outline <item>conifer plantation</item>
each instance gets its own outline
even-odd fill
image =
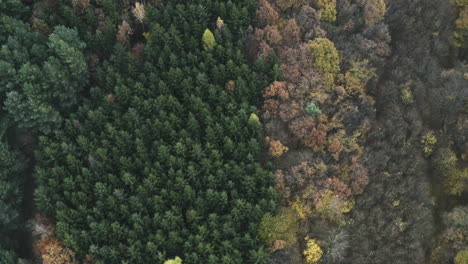
[[[56,0],[0,0],[0,264],[374,264],[468,264],[468,2],[464,0]]]

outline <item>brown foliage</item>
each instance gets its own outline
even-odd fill
[[[309,147],[315,152],[317,152],[323,149],[326,143],[327,135],[327,127],[323,124],[319,124],[317,128],[312,131],[310,135],[305,138],[304,144],[308,147]]]
[[[298,43],[300,39],[300,29],[295,20],[296,19],[289,19],[286,23],[286,24],[283,29],[282,27],[281,33],[285,45],[289,45],[290,46],[298,44]]]
[[[289,99],[289,94],[287,90],[287,87],[286,82],[280,82],[276,81],[266,88],[263,94],[263,97],[273,97],[277,96],[284,100]]]
[[[297,138],[301,140],[304,140],[311,133],[315,126],[315,122],[313,118],[311,117],[303,116],[293,120],[289,125],[288,127],[290,132]]]
[[[120,26],[119,25],[119,30],[117,34],[117,41],[123,45],[128,47],[130,43],[129,42],[129,37],[133,32],[133,31],[127,21],[123,20]]]
[[[143,45],[141,43],[137,43],[132,49],[132,53],[136,60],[140,63],[142,63],[143,59],[142,52],[143,54]]]
[[[307,4],[311,1],[309,0],[277,0],[277,5],[283,10],[285,10],[291,8],[296,7]]]
[[[328,151],[332,153],[333,153],[333,158],[334,156],[335,160],[338,160],[340,154],[345,148],[340,142],[337,138],[333,138],[335,139],[330,140],[328,147]]]
[[[302,110],[302,108],[297,101],[289,101],[282,104],[281,104],[279,108],[280,110],[279,114],[282,120],[286,122],[290,121],[290,120],[299,115],[299,114]]]
[[[49,218],[39,214],[37,214],[34,219],[35,225],[35,229],[33,233],[34,235],[43,236],[48,236],[54,233],[55,233],[55,225],[53,221]]]
[[[90,3],[90,0],[72,0],[72,4],[74,8],[79,9],[77,10],[82,11],[88,8]]]
[[[233,80],[231,80],[227,82],[225,86],[225,87],[227,91],[232,93],[233,92],[235,91],[236,85],[235,81]]]
[[[264,59],[262,60],[267,61],[268,58],[270,54],[271,54],[275,51],[274,50],[271,46],[266,43],[266,41],[261,41],[259,48],[258,55],[257,55],[259,59]]]
[[[367,185],[369,181],[368,174],[368,169],[363,165],[359,163],[354,163],[351,168],[351,189],[354,194],[361,194]]]
[[[337,178],[333,177],[335,178],[329,178],[326,180],[326,184],[329,189],[333,190],[335,194],[337,194],[340,198],[345,199],[351,196],[352,195],[352,191],[351,190],[347,185]]]
[[[384,17],[386,10],[386,6],[384,0],[369,0],[365,2],[364,11],[364,16],[366,20],[366,24],[373,25],[382,21]]]
[[[258,7],[256,13],[257,19],[261,26],[269,25],[273,25],[277,23],[279,19],[279,15],[278,13],[267,0],[259,0],[258,5]]]
[[[276,170],[275,175],[275,189],[280,192],[281,196],[286,199],[289,198],[290,194],[290,190],[285,181],[285,177],[282,170]]]
[[[324,37],[326,33],[324,30],[320,29],[320,13],[313,8],[307,5],[302,6],[300,12],[296,18],[297,23],[301,29],[304,35],[304,39],[312,39],[318,37]]]
[[[275,116],[276,116],[279,104],[279,103],[277,100],[269,99],[264,102],[262,109],[264,113],[264,117],[267,118],[271,118]]]
[[[276,26],[267,26],[264,30],[263,34],[265,39],[272,45],[274,46],[279,45],[282,39],[282,37]]]

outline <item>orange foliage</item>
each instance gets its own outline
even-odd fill
[[[266,88],[264,92],[263,97],[273,97],[277,96],[285,100],[285,99],[289,99],[289,94],[286,88],[287,88],[286,82],[280,82],[276,81]]]
[[[351,196],[353,194],[352,193],[348,186],[340,180],[337,178],[328,178],[326,181],[327,187],[332,190],[333,190],[334,193],[337,194],[340,198],[345,199]]]
[[[323,149],[325,145],[327,136],[327,128],[324,124],[320,124],[317,128],[312,131],[310,135],[305,138],[304,144],[308,147],[309,147],[315,152],[319,151]]]
[[[71,249],[64,247],[62,243],[58,239],[54,237],[46,237],[36,242],[35,248],[36,254],[40,255],[42,259],[42,264],[77,264],[78,262],[76,261],[75,254]]]
[[[283,240],[276,240],[273,245],[273,246],[269,248],[269,251],[272,252],[282,249],[286,246],[287,242]]]
[[[271,99],[269,99],[265,101],[263,107],[262,107],[265,117],[266,118],[270,118],[276,115],[279,104],[279,102],[275,100]]]
[[[288,148],[281,143],[281,141],[277,140],[270,139],[270,137],[266,137],[266,141],[269,145],[269,150],[270,154],[274,157],[279,157],[283,154],[289,150]]]

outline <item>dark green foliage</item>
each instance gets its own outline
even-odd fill
[[[1,252],[1,249],[10,250],[18,249],[15,238],[19,231],[24,228],[20,215],[20,208],[22,200],[21,186],[24,180],[24,162],[18,153],[12,150],[7,144],[0,140],[0,224],[0,255],[10,256],[13,257],[12,253]]]
[[[271,71],[271,67],[256,69],[246,64],[242,51],[242,29],[251,19],[253,1],[241,1],[235,4],[215,1],[172,1],[163,7],[146,6],[145,39],[140,57],[117,44],[109,59],[96,72],[95,88],[91,90],[91,100],[64,122],[64,128],[53,136],[41,137],[41,151],[37,153],[38,165],[36,170],[38,178],[36,197],[38,207],[56,220],[58,233],[66,245],[76,251],[80,259],[89,252],[98,263],[161,263],[178,255],[186,263],[267,263],[268,256],[257,238],[257,226],[263,215],[276,209],[276,193],[272,187],[273,176],[269,168],[264,168],[258,161],[263,148],[263,135],[261,126],[248,125],[250,116],[258,111],[253,106],[261,88],[266,86],[271,80],[267,73]],[[217,44],[211,51],[205,51],[201,37],[206,28],[212,30]],[[225,91],[225,85],[230,79],[236,82],[236,90],[231,93]],[[226,22],[223,30],[213,29],[218,15]]]
[[[2,264],[17,264],[17,258],[14,252],[12,251],[5,250],[0,248],[0,259]]]
[[[76,31],[60,26],[56,27],[54,31],[49,37],[48,41],[44,36],[37,33],[30,32],[27,24],[6,16],[1,17],[0,31],[9,37],[0,40],[2,47],[0,51],[0,86],[0,97],[4,99],[4,108],[20,128],[46,133],[50,133],[61,125],[62,116],[73,108],[80,101],[78,95],[88,83],[88,75],[87,66],[82,51],[86,47],[84,43],[79,41]]]

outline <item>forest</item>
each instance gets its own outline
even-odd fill
[[[468,0],[0,0],[0,264],[222,264],[468,264]]]

